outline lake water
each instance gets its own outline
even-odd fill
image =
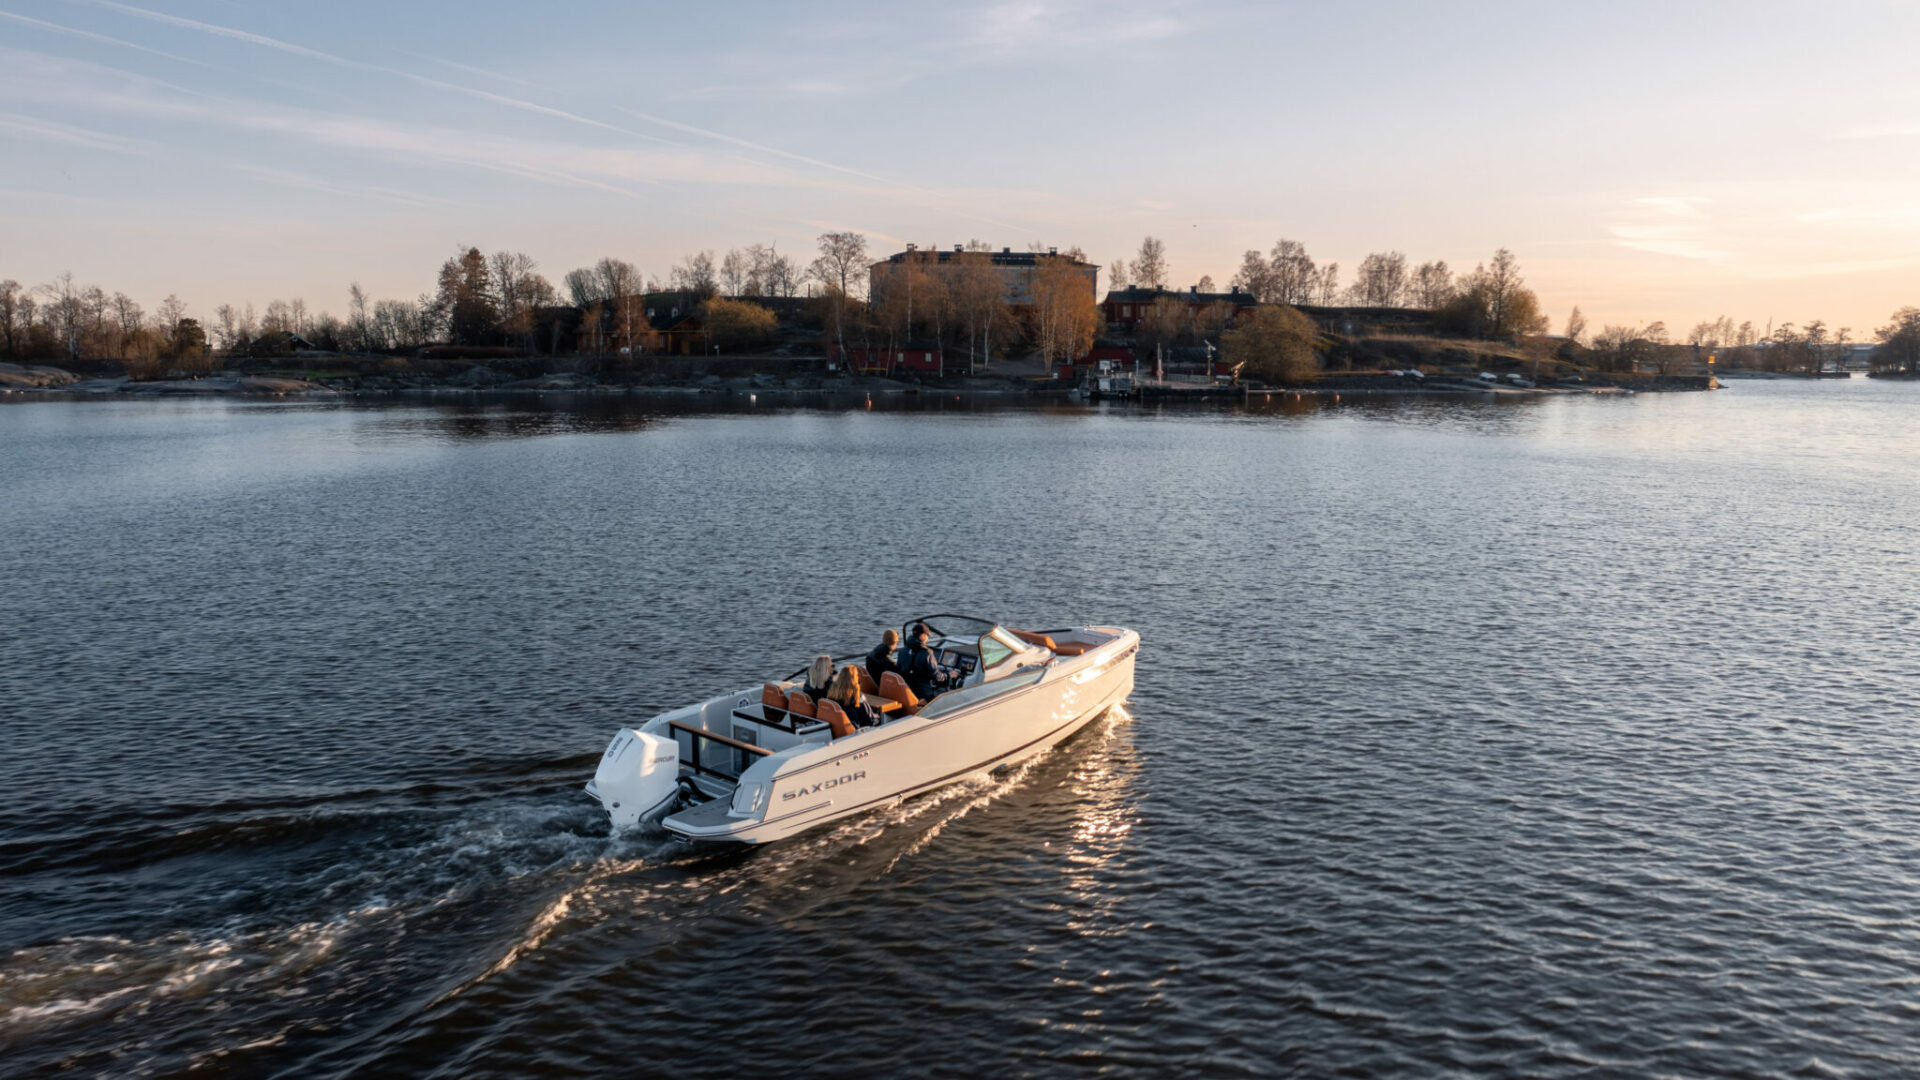
[[[1724,393],[1486,403],[1417,398],[1199,411],[930,401],[900,406],[546,400],[436,403],[30,402],[0,406],[0,737],[0,1071],[8,1075],[629,1076],[1892,1076],[1920,1069],[1919,515],[1920,385],[1741,381]],[[1028,624],[1120,623],[1143,635],[1132,706],[1035,763],[749,853],[697,858],[649,834],[615,840],[581,786],[620,725],[856,647],[912,614],[952,610]]]

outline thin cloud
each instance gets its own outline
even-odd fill
[[[1876,259],[1840,260],[1817,262],[1798,262],[1791,265],[1767,266],[1757,268],[1747,276],[1776,280],[1795,280],[1803,278],[1836,276],[1903,269],[1920,265],[1920,256],[1897,256]]]
[[[236,170],[273,184],[319,193],[383,201],[424,208],[451,209],[465,205],[453,201],[382,186],[343,183],[288,170],[242,163],[233,165]]]
[[[271,48],[325,62],[354,67],[352,62],[336,56],[262,35],[118,3],[111,0],[67,0],[71,3],[82,3],[105,8],[144,19]]]
[[[1866,140],[1890,138],[1902,138],[1920,135],[1920,125],[1906,123],[1902,124],[1867,125],[1843,130],[1835,136],[1843,140]]]
[[[1682,229],[1669,226],[1635,225],[1614,225],[1609,228],[1619,246],[1651,253],[1698,260],[1711,260],[1723,258],[1728,253],[1705,246],[1697,237],[1694,230]]]
[[[17,114],[0,114],[0,132],[16,137],[47,141],[118,153],[141,154],[151,152],[151,144],[76,126]]]
[[[1712,200],[1702,196],[1653,196],[1633,199],[1631,204],[1677,217],[1697,218],[1702,216],[1702,207]]]
[[[1703,208],[1712,202],[1704,196],[1660,195],[1629,199],[1626,219],[1608,227],[1617,245],[1630,249],[1685,259],[1709,261],[1725,258],[1728,253],[1710,246],[1704,241],[1709,223]]]
[[[869,173],[684,123],[616,106],[618,111],[671,129],[697,135],[760,153],[855,177],[896,189],[897,193],[921,196],[920,206],[933,203],[972,220],[1019,232],[1024,227],[993,219],[970,214],[953,209],[947,196],[943,193],[892,180]]]
[[[1120,44],[1163,40],[1186,33],[1187,23],[1157,8],[1130,11],[1113,4],[1053,3],[1019,0],[961,13],[969,23],[968,43],[1002,60],[1037,54],[1055,54],[1068,49],[1082,50]]]
[[[197,93],[139,74],[94,63],[0,48],[0,99],[31,100],[58,105],[231,128],[396,159],[475,168],[550,184],[599,190],[627,197],[639,196],[631,185],[669,183],[809,186],[807,179],[760,161],[704,153],[692,148],[595,147],[572,142],[391,122],[371,117],[273,105]]]
[[[1883,228],[1913,229],[1920,228],[1920,203],[1909,202],[1889,204],[1833,206],[1805,212],[1797,216],[1796,220],[1803,224],[1829,226],[1841,226],[1856,225],[1878,229]]]
[[[85,3],[140,18],[273,49],[338,66],[381,72],[432,87],[535,113],[672,146],[679,143],[536,103],[319,51],[260,34],[149,10],[109,0],[68,0],[72,3]],[[618,111],[659,126],[734,145],[761,154],[769,155],[891,187],[918,196],[923,203],[946,204],[946,197],[941,193],[825,161],[639,111],[616,107]],[[1020,226],[977,215],[964,215],[996,227],[1018,230]],[[573,181],[598,184],[574,175]]]

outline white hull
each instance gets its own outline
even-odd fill
[[[667,809],[660,825],[688,841],[753,844],[773,841],[1046,752],[1130,696],[1139,635],[1119,628],[1088,628],[1088,636],[1100,643],[1079,655],[1058,655],[1003,680],[979,683],[937,697],[916,714],[832,739],[824,730],[795,734],[773,725],[757,725],[759,688],[656,717],[637,730],[649,736],[676,739],[681,783],[697,785],[711,799],[688,806],[669,799],[650,807],[622,807],[591,784],[588,790],[608,806],[616,825],[640,823]],[[694,766],[718,761],[742,768],[735,783]],[[612,759],[632,732],[622,732],[607,753]],[[769,754],[735,749],[742,743],[776,750]],[[724,737],[727,741],[694,735],[696,730]],[[657,788],[642,801],[655,802]]]

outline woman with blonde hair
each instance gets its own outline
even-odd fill
[[[816,701],[828,694],[830,685],[835,675],[835,668],[830,655],[822,654],[815,659],[809,670],[803,692]]]
[[[878,722],[878,715],[866,701],[862,691],[857,671],[851,666],[839,670],[834,676],[827,696],[845,712],[849,719],[858,727],[870,726]]]

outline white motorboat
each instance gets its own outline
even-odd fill
[[[929,626],[931,647],[942,665],[962,673],[957,686],[921,702],[898,676],[887,672],[877,685],[859,668],[870,701],[886,710],[879,724],[855,727],[832,702],[815,703],[801,691],[806,671],[669,712],[615,735],[586,790],[606,807],[616,832],[654,822],[687,841],[757,844],[768,842],[985,772],[1014,764],[1051,748],[1127,699],[1132,691],[1137,632],[1102,625],[1040,632],[1013,630],[988,620],[945,614],[909,621]],[[835,659],[836,666],[861,663],[863,655]]]

